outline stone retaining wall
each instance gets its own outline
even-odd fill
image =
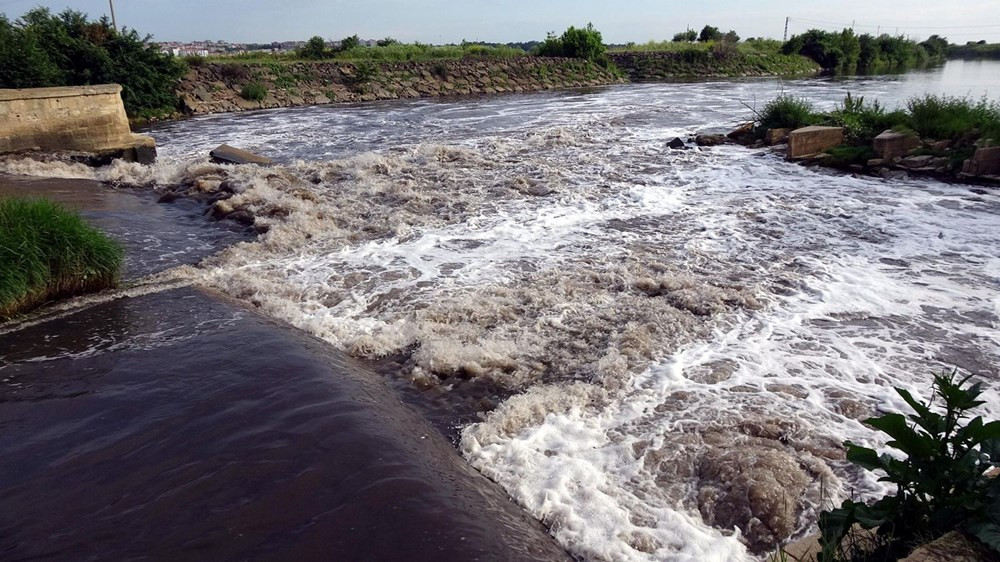
[[[679,51],[622,51],[608,53],[609,58],[634,81],[641,82],[691,78],[811,75],[820,72],[820,67],[813,61],[804,56],[761,53],[746,53],[735,49],[727,53],[694,49]]]
[[[206,63],[193,68],[177,88],[186,114],[200,114],[322,104],[441,96],[528,92],[564,88],[606,85],[625,82],[624,78],[595,64],[574,59],[535,57],[522,57],[513,59],[471,59],[373,64],[364,62],[230,63]],[[244,87],[252,83],[263,85],[267,93],[262,100],[245,99],[241,94]]]
[[[0,153],[34,150],[57,151],[79,151],[93,153],[128,153],[136,160],[150,160],[150,150],[155,157],[153,138],[132,134],[120,95],[121,86],[113,84],[92,86],[19,89],[0,89]]]

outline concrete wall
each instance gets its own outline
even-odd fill
[[[0,153],[14,152],[38,149],[45,151],[78,151],[102,154],[126,151],[135,152],[137,148],[155,151],[153,138],[132,134],[120,95],[121,86],[113,84],[93,86],[17,89],[0,89]]]

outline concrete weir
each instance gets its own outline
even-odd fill
[[[119,84],[89,86],[18,89],[0,89],[0,154],[35,150],[48,151],[79,151],[144,163],[152,162],[156,155],[154,140],[150,137],[132,133],[120,94],[122,89]]]

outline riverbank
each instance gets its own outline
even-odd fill
[[[177,88],[183,114],[192,115],[338,103],[448,96],[535,92],[558,89],[619,84],[629,81],[648,81],[690,78],[801,75],[811,75],[819,71],[819,66],[805,57],[774,54],[734,52],[725,56],[717,56],[707,51],[694,49],[689,52],[615,52],[608,55],[614,65],[607,67],[581,59],[529,56],[499,59],[469,59],[385,63],[369,62],[205,62],[191,68]]]
[[[473,60],[450,60],[392,63],[357,62],[227,63],[207,63],[193,68],[177,87],[183,112],[191,115],[337,103],[447,96],[527,92],[624,83],[624,78],[618,73],[588,61],[541,57],[522,57],[517,59]]]

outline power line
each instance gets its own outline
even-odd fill
[[[998,24],[963,26],[922,26],[900,25],[884,25],[862,24],[853,24],[842,22],[835,22],[823,20],[817,20],[806,18],[795,18],[788,18],[792,21],[797,21],[807,23],[816,23],[849,27],[885,28],[914,29],[946,30],[951,29],[971,29],[1000,28]]]

